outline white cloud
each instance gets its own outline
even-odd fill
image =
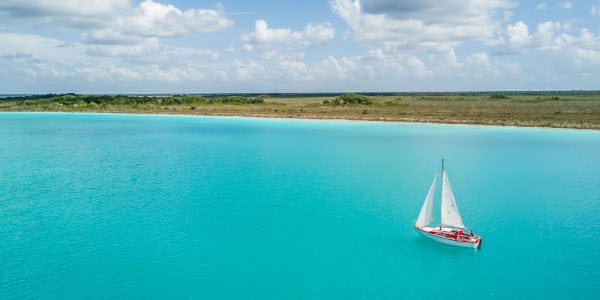
[[[151,37],[155,36],[164,37],[174,36],[196,32],[210,32],[222,30],[233,25],[233,21],[225,18],[222,6],[215,9],[190,9],[183,11],[171,5],[166,5],[154,2],[151,0],[147,0],[142,2],[132,15],[123,17],[117,24],[119,28],[132,35],[138,35],[146,37]]]
[[[421,79],[426,78],[432,77],[433,73],[429,70],[427,68],[425,64],[418,58],[414,56],[409,56],[407,59],[407,63],[413,70],[416,75]]]
[[[532,37],[529,33],[527,25],[521,21],[520,21],[512,25],[508,25],[507,28],[508,42],[509,46],[513,49],[524,49],[530,44]]]
[[[536,33],[534,37],[536,43],[534,46],[543,49],[541,50],[558,51],[562,51],[575,50],[579,49],[593,51],[600,51],[600,36],[596,35],[584,27],[579,32],[579,36],[572,35],[567,33],[560,33],[559,31],[564,28],[564,24],[557,22],[545,22],[538,25]]]
[[[165,81],[188,80],[202,80],[206,77],[203,71],[209,69],[207,65],[219,58],[219,54],[213,51],[193,48],[162,46],[156,38],[145,39],[141,45],[89,45],[78,43],[68,43],[55,39],[29,34],[0,33],[0,40],[7,43],[0,43],[0,58],[6,63],[2,63],[4,69],[23,74],[25,78],[40,78],[44,79],[71,78],[76,80],[99,81]]]
[[[193,33],[210,32],[222,30],[233,25],[234,22],[225,17],[222,7],[217,7],[217,9],[190,9],[183,11],[171,5],[160,4],[151,0],[146,0],[140,3],[138,7],[130,9],[128,12],[113,18],[109,25],[86,32],[82,36],[84,41],[92,43],[134,43],[143,38],[158,37],[171,37],[185,35]]]
[[[330,78],[347,79],[350,77],[354,77],[362,73],[355,71],[361,66],[360,61],[363,57],[347,57],[337,58],[333,56],[329,56],[321,62],[318,71],[320,72],[321,78]]]
[[[265,78],[265,67],[253,60],[250,60],[246,63],[242,61],[236,59],[233,63],[235,70],[236,78],[239,80],[246,81],[252,79],[261,78]]]
[[[459,76],[500,76],[510,69],[499,67],[488,57],[474,56],[465,61],[459,59],[453,49],[445,53],[432,54],[428,61],[414,55],[399,54],[380,48],[370,50],[368,55],[339,57],[331,55],[324,59],[307,62],[303,52],[293,51],[283,52],[273,49],[263,62],[252,59],[235,59],[226,62],[212,61],[218,54],[192,48],[172,47],[161,45],[156,38],[147,39],[139,46],[69,43],[37,36],[22,36],[16,35],[0,35],[1,40],[12,41],[21,40],[26,42],[0,44],[0,57],[11,70],[18,70],[22,79],[37,78],[44,81],[54,79],[66,82],[93,83],[93,86],[146,84],[151,89],[168,83],[174,85],[192,81],[196,87],[206,85],[214,88],[219,82],[238,83],[240,88],[253,89],[270,87],[275,90],[286,91],[286,87],[304,91],[311,90],[384,89],[389,90],[391,86],[413,90],[420,84],[426,89],[426,83],[436,79],[445,80]],[[73,58],[65,59],[65,54]]]
[[[490,62],[490,59],[486,52],[481,52],[483,53],[474,53],[470,55],[466,58],[466,64],[472,68],[473,67],[479,71],[488,72],[493,70],[492,66]]]
[[[4,15],[6,18],[17,19],[21,18],[26,19],[36,19],[39,21],[55,22],[59,20],[69,23],[75,21],[83,22],[86,19],[90,19],[103,18],[110,18],[110,16],[129,10],[131,5],[129,0],[63,0],[59,1],[49,0],[30,0],[26,1],[16,0],[4,0],[0,2],[0,15]]]
[[[486,52],[470,54],[465,60],[458,59],[454,50],[443,53],[430,54],[428,61],[414,55],[398,54],[380,48],[371,50],[367,56],[338,57],[330,56],[316,64],[308,65],[308,72],[318,79],[329,78],[325,82],[330,86],[329,91],[334,87],[342,87],[342,91],[353,90],[371,90],[379,88],[389,91],[400,90],[443,90],[474,89],[475,85],[471,85],[474,81],[480,82],[496,82],[500,79],[511,78],[519,73],[520,69],[518,63],[501,61],[489,57]],[[437,81],[435,85],[430,84]]]
[[[201,72],[195,69],[188,67],[183,68],[155,65],[151,65],[135,68],[126,68],[109,63],[105,64],[77,69],[77,73],[87,80],[92,82],[97,81],[118,81],[122,80],[133,81],[151,81],[174,82],[182,80],[191,81],[196,81],[205,79],[205,75]]]
[[[171,5],[165,5],[149,0],[144,0],[134,7],[129,0],[83,1],[76,0],[54,1],[35,0],[29,1],[4,0],[0,4],[0,25],[15,22],[22,22],[23,26],[37,26],[41,24],[50,24],[60,28],[67,28],[81,32],[82,42],[66,42],[61,40],[32,34],[0,33],[0,53],[5,61],[11,61],[3,66],[16,72],[25,71],[23,76],[30,78],[73,78],[94,81],[100,80],[145,81],[201,80],[206,77],[203,70],[211,69],[210,65],[219,59],[219,53],[210,50],[187,47],[164,46],[159,39],[163,38],[200,32],[218,31],[230,26],[234,23],[225,17],[223,9],[219,6],[215,9],[195,9],[181,10]],[[25,57],[36,58],[25,61]]]
[[[211,54],[197,49],[165,46],[152,39],[145,40],[145,47],[132,47],[120,45],[89,45],[77,43],[69,43],[37,36],[13,37],[0,35],[1,40],[12,41],[16,38],[31,42],[21,43],[0,44],[1,79],[17,76],[25,89],[33,82],[55,83],[64,89],[57,91],[94,92],[106,92],[108,86],[112,92],[119,92],[119,86],[129,91],[143,92],[254,91],[288,91],[411,90],[438,90],[477,89],[482,87],[497,87],[498,82],[508,80],[519,82],[519,64],[503,61],[484,52],[472,54],[462,60],[452,48],[446,52],[436,52],[423,56],[396,53],[382,47],[368,50],[367,55],[341,56],[330,55],[323,59],[307,59],[303,52],[272,49],[267,57],[257,60],[253,58],[210,61]],[[597,59],[594,52],[581,51],[580,56],[589,59]],[[9,91],[15,86],[0,80],[0,88]],[[67,59],[58,52],[58,48],[74,59]],[[584,44],[591,41],[587,37],[580,40]],[[42,93],[56,90],[42,89]],[[100,51],[90,56],[89,51]]]
[[[73,68],[76,64],[84,62],[86,57],[83,46],[73,43],[68,43],[55,39],[43,37],[31,34],[0,33],[0,62],[1,68],[0,74],[5,73],[10,79],[19,78],[18,83],[38,80],[57,79],[63,79],[69,76],[69,70]],[[6,79],[1,81],[8,82]]]
[[[113,64],[102,65],[82,67],[77,69],[77,73],[87,80],[92,82],[97,81],[114,81],[115,79],[122,80],[141,80],[143,77],[141,73],[137,71],[130,68],[125,68],[117,66]]]
[[[86,45],[86,54],[95,57],[103,57],[127,60],[127,62],[132,63],[146,64],[151,63],[172,64],[177,64],[182,61],[193,62],[212,62],[219,59],[219,53],[211,50],[185,47],[173,47],[161,45],[157,38],[149,38],[137,45]]]
[[[280,68],[293,80],[304,80],[308,79],[308,69],[306,65],[303,61],[297,60],[284,60],[279,63]]]
[[[515,24],[507,26],[506,34],[508,41],[499,44],[500,52],[505,53],[510,53],[521,52],[530,49],[547,52],[552,52],[563,57],[564,60],[578,67],[589,66],[598,66],[600,54],[600,36],[585,28],[579,29],[579,35],[574,35],[564,32],[570,30],[570,25],[566,23],[548,21],[538,24],[535,32],[530,35],[527,25],[520,21]]]
[[[512,78],[519,78],[512,84],[513,88],[516,85],[522,84],[525,75],[519,63],[511,61],[492,60],[486,52],[479,53],[473,53],[466,58],[464,64],[465,66],[462,71],[469,74],[467,78],[472,78],[472,80],[483,80],[489,86],[495,86],[489,83],[489,78],[495,78],[495,80],[499,80],[508,76]]]
[[[20,53],[33,56],[45,61],[52,61],[61,62],[67,64],[74,63],[78,63],[85,60],[85,49],[82,45],[75,43],[67,43],[57,39],[44,37],[32,34],[4,33],[0,32],[0,53],[8,54],[15,53]]]
[[[160,50],[161,46],[157,38],[149,38],[142,40],[139,44],[131,45],[110,44],[106,45],[102,44],[98,45],[91,45],[86,49],[86,53],[92,56],[101,57],[113,57],[134,58],[145,57],[151,54],[155,53]]]
[[[303,31],[294,31],[288,28],[270,28],[265,20],[257,20],[255,23],[255,28],[254,32],[242,36],[242,41],[245,42],[247,50],[253,50],[255,45],[273,45],[282,44],[290,46],[297,46],[308,47],[322,45],[333,39],[335,36],[335,30],[332,25],[328,23],[308,24]]]
[[[76,0],[54,1],[43,0],[23,1],[6,0],[0,3],[0,16],[4,16],[0,22],[9,25],[22,21],[23,26],[40,23],[64,26],[76,30],[83,30],[81,36],[84,42],[103,44],[140,44],[144,38],[157,37],[170,37],[205,32],[212,32],[222,30],[233,25],[233,21],[227,18],[221,6],[214,9],[190,9],[183,11],[172,5],[163,4],[149,0],[144,0],[136,7],[132,6],[129,0],[92,0],[88,1]]]
[[[534,47],[538,47],[543,50],[559,50],[555,41],[558,36],[558,31],[563,29],[563,25],[559,22],[546,21],[537,25],[537,30],[535,34],[535,43],[530,46]]]
[[[58,36],[65,34],[70,41],[30,34],[0,33],[0,89],[6,91],[33,92],[32,87],[37,87],[40,92],[56,91],[44,88],[52,83],[66,91],[119,92],[118,87],[127,92],[213,92],[276,91],[421,90],[451,90],[540,88],[529,85],[534,79],[546,84],[559,74],[565,83],[556,87],[579,88],[585,73],[596,80],[600,64],[600,39],[598,32],[562,22],[546,22],[535,25],[521,20],[512,21],[514,4],[507,0],[331,0],[331,8],[348,24],[345,34],[360,46],[340,53],[338,47],[310,48],[333,42],[337,30],[329,23],[312,23],[300,28],[281,26],[269,27],[266,21],[259,20],[221,56],[217,51],[170,44],[167,38],[223,30],[233,24],[221,6],[211,9],[183,9],[149,0],[63,1],[25,1],[0,0],[0,26],[5,30],[47,32],[37,29],[48,24],[49,32]],[[595,1],[591,11],[592,16],[600,15],[600,2]],[[516,54],[530,52],[528,56],[490,54]],[[460,47],[465,41],[474,42],[467,47]],[[172,42],[189,42],[193,39],[179,39]],[[344,41],[344,46],[353,47],[352,41]],[[464,53],[470,49],[478,49],[473,53]],[[544,63],[543,71],[535,68]]]
[[[507,11],[515,5],[509,0],[452,0],[442,2],[433,0],[409,0],[405,1],[381,0],[362,1],[358,0],[332,0],[331,5],[335,13],[347,22],[356,40],[364,44],[381,43],[392,49],[405,50],[426,49],[444,52],[468,40],[489,40],[499,28],[498,23],[493,17],[500,11]],[[510,19],[511,13],[504,13]]]
[[[464,65],[464,63],[459,61],[458,57],[454,49],[450,49],[447,53],[430,54],[429,60],[433,66],[434,70],[434,74],[438,75],[449,74],[453,74],[456,70],[461,69]]]

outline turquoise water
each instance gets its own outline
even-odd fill
[[[112,115],[28,114],[0,114],[0,299],[51,298],[167,298],[172,299],[241,298],[245,299],[340,298],[437,298],[450,295],[454,298],[596,298],[600,291],[600,132],[586,131],[348,122],[269,120]],[[432,242],[417,235],[411,228],[442,156],[446,158],[450,179],[465,224],[484,237],[482,250],[456,248]]]

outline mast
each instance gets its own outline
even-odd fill
[[[444,169],[444,158],[442,158],[441,172],[443,175]]]

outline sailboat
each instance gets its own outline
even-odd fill
[[[442,158],[442,166],[441,171],[442,175],[441,210],[441,224],[433,227],[433,205],[435,190],[438,174],[436,173],[417,220],[413,226],[417,231],[421,235],[442,243],[455,246],[473,248],[480,248],[482,240],[471,231],[467,233],[467,229],[463,223],[456,204],[454,196],[452,192],[446,171],[444,169],[444,161]]]

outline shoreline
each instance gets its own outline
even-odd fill
[[[272,116],[255,116],[233,115],[212,115],[190,114],[151,113],[108,112],[86,112],[52,111],[0,111],[0,114],[62,114],[85,115],[106,115],[125,116],[142,117],[153,116],[157,117],[190,118],[195,118],[245,120],[257,120],[288,121],[321,122],[339,123],[348,122],[348,123],[381,124],[412,125],[421,125],[451,127],[460,127],[490,129],[523,129],[546,130],[575,131],[580,132],[600,132],[600,129],[559,127],[526,126],[510,125],[486,124],[463,123],[426,122],[391,120],[376,120],[354,119],[332,118],[300,118]]]
[[[171,115],[275,119],[336,120],[361,122],[411,123],[527,128],[548,128],[600,130],[600,94],[582,95],[574,93],[566,95],[524,95],[512,94],[456,95],[444,94],[433,96],[416,95],[403,97],[389,96],[367,96],[356,94],[345,94],[336,98],[326,97],[273,98],[262,95],[255,97],[228,96],[210,97],[188,96],[150,97],[136,97],[120,95],[98,95],[94,96],[69,94],[22,97],[0,102],[0,111],[13,112],[110,113],[144,115]]]

